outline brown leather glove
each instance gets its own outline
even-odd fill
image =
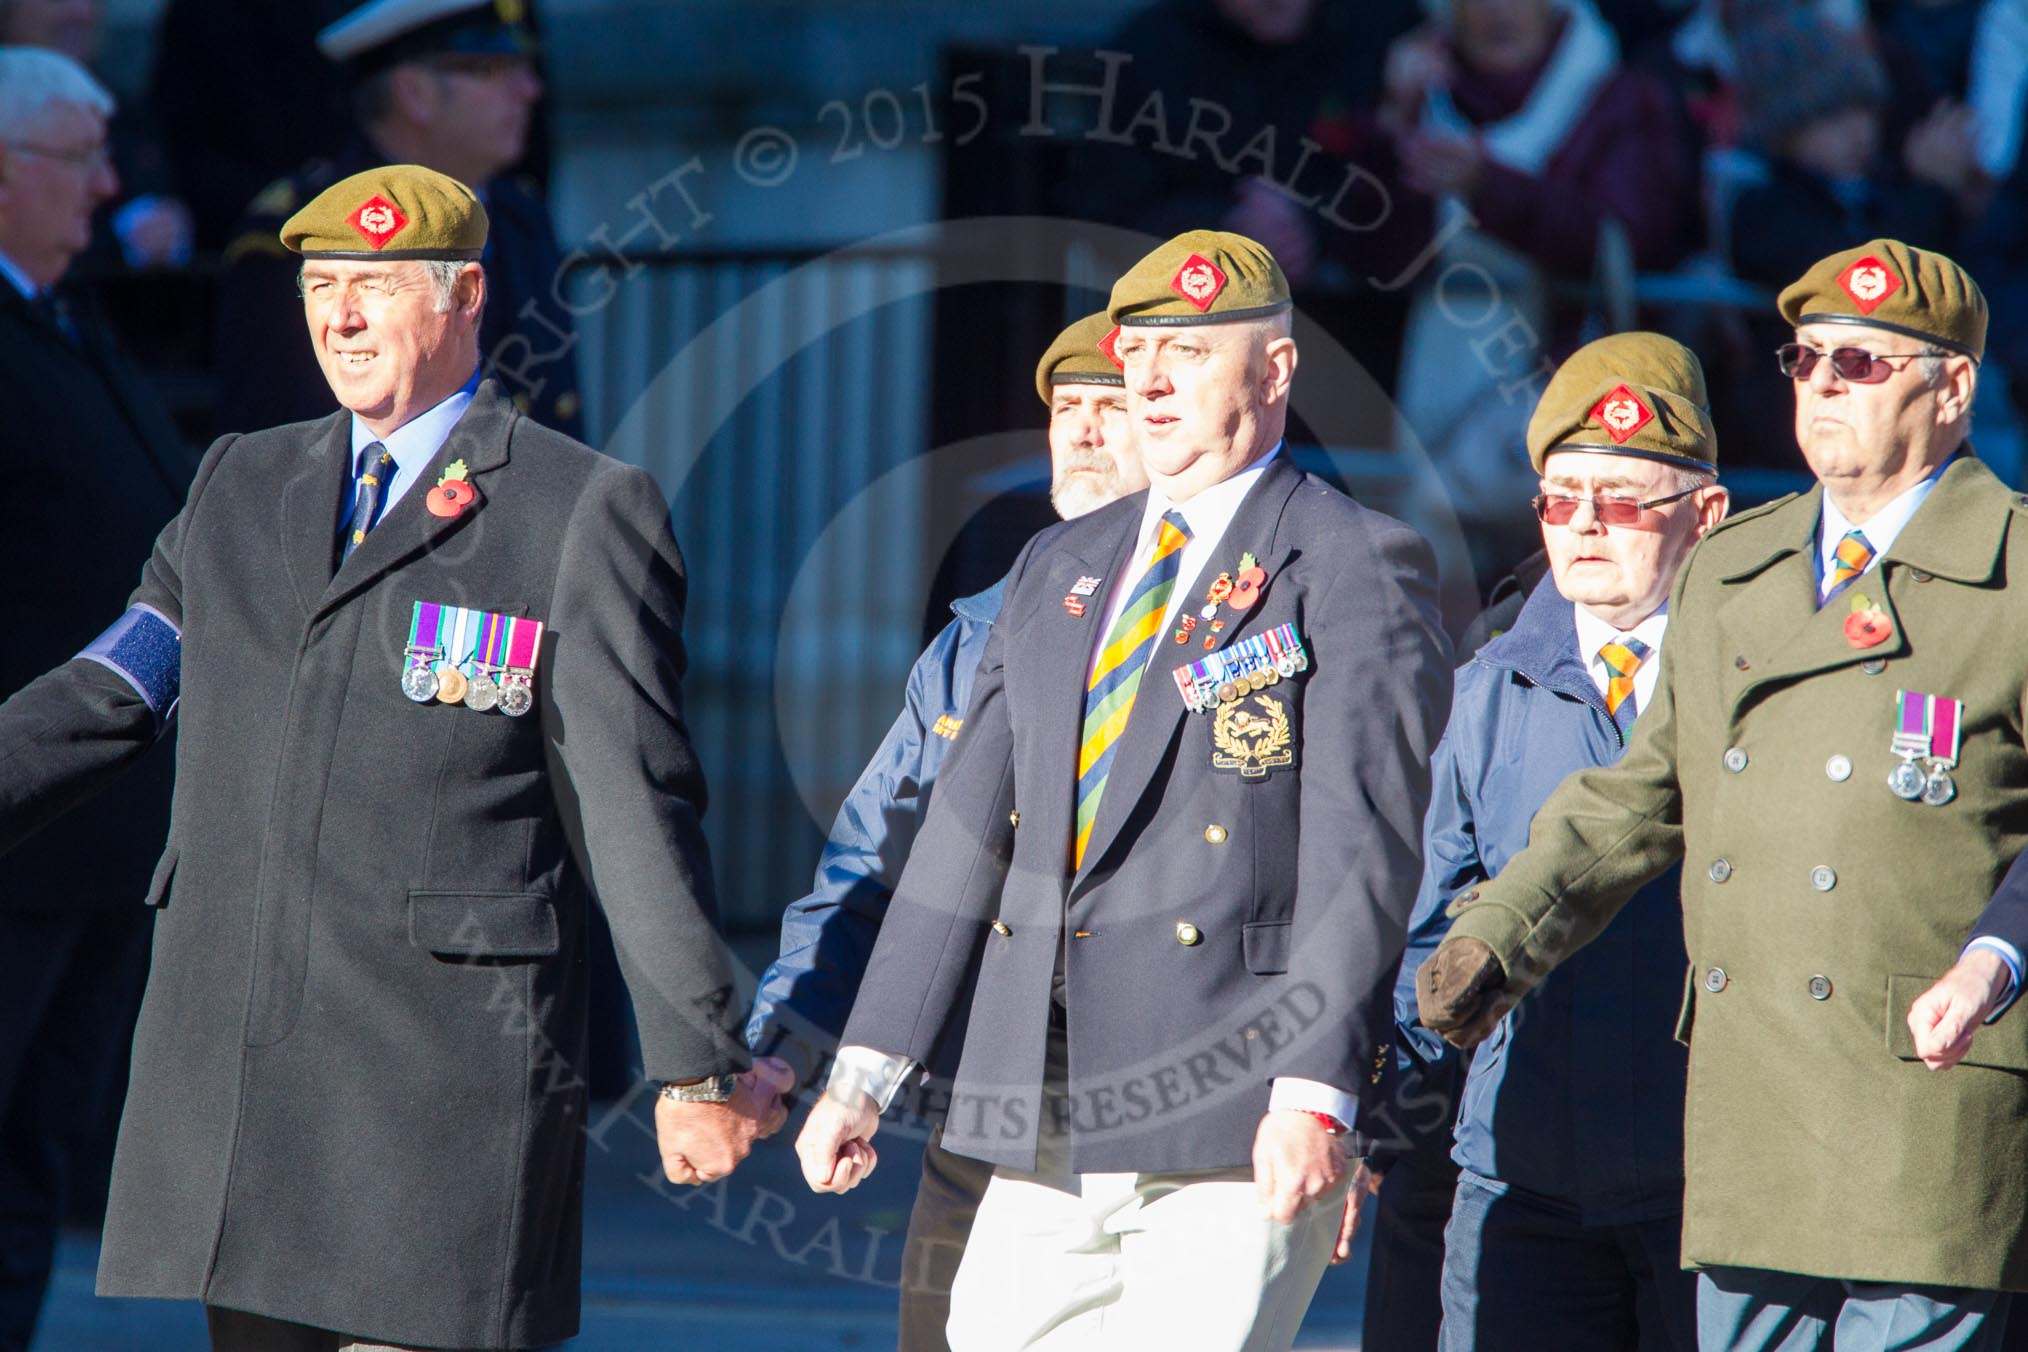
[[[1417,971],[1416,984],[1420,1021],[1460,1048],[1470,1048],[1485,1038],[1514,1001],[1503,992],[1507,975],[1498,957],[1486,943],[1471,936],[1455,936],[1444,940],[1433,955]]]

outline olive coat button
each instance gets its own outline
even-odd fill
[[[1850,779],[1853,770],[1852,761],[1844,754],[1835,754],[1825,762],[1825,773],[1830,780],[1841,783]]]
[[[1722,968],[1714,966],[1708,969],[1704,977],[1704,986],[1707,991],[1714,994],[1721,992],[1728,983],[1728,977]]]
[[[1724,884],[1732,874],[1732,867],[1728,860],[1720,858],[1711,863],[1708,869],[1708,877],[1715,883]]]
[[[1864,661],[1861,667],[1863,673],[1870,676],[1880,675],[1885,671],[1886,663],[1884,659],[1878,658],[1872,658]]]
[[[1816,1000],[1821,1001],[1827,1000],[1831,996],[1833,988],[1830,980],[1822,975],[1813,975],[1808,981],[1808,990],[1811,997]]]
[[[1910,569],[1910,575],[1913,580],[1918,583],[1926,583],[1933,580],[1933,575],[1927,572],[1917,569]]]
[[[1220,824],[1213,823],[1205,827],[1204,838],[1207,843],[1215,846],[1224,844],[1228,838],[1228,830]]]
[[[1001,936],[1006,937],[1011,935],[1011,929],[1001,920],[996,919],[992,924],[991,927],[995,933]]]
[[[1194,946],[1201,942],[1202,935],[1198,927],[1189,922],[1180,922],[1176,925],[1175,932],[1177,941],[1184,946]]]
[[[1736,774],[1742,772],[1747,766],[1749,762],[1748,754],[1742,747],[1734,746],[1725,752],[1723,760],[1724,765],[1727,770]]]
[[[1828,892],[1834,889],[1837,884],[1837,876],[1834,870],[1829,866],[1821,865],[1812,870],[1810,876],[1811,886],[1821,892]]]

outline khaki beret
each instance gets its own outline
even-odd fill
[[[1288,283],[1271,253],[1257,242],[1232,232],[1197,230],[1183,233],[1153,250],[1121,277],[1112,290],[1108,310],[1112,322],[1125,327],[1215,324],[1263,317],[1288,311],[1292,304]]]
[[[489,222],[485,208],[465,184],[419,165],[392,165],[365,171],[334,183],[289,218],[280,231],[282,245],[308,259],[477,261],[484,254]]]
[[[1631,332],[1607,336],[1583,346],[1561,365],[1544,390],[1527,428],[1527,448],[1536,471],[1543,474],[1548,455],[1565,450],[1618,454],[1673,464],[1689,469],[1716,473],[1716,442],[1703,371],[1696,355],[1683,345],[1658,333]]]
[[[1889,239],[1879,239],[1835,254],[1818,262],[1780,294],[1778,305],[1784,320],[1797,327],[1818,323],[1834,323],[1879,329],[1922,340],[1978,360],[1983,358],[1988,322],[1988,304],[1974,279],[1951,258]]]
[[[1104,311],[1079,319],[1061,332],[1043,356],[1036,370],[1036,391],[1046,406],[1053,402],[1052,387],[1059,384],[1085,384],[1123,387],[1124,381],[1120,364],[1112,355],[1112,336],[1117,332]]]

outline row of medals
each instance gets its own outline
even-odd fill
[[[1270,665],[1261,666],[1220,683],[1215,690],[1218,703],[1228,703],[1250,692],[1256,692],[1308,669],[1307,655],[1299,651],[1284,653]]]
[[[434,655],[411,650],[401,684],[404,696],[417,703],[425,704],[435,701],[447,704],[461,703],[472,710],[484,712],[496,709],[508,717],[520,717],[532,709],[532,673],[509,670],[496,677],[483,668],[470,678],[457,666],[446,663],[439,667],[429,659]]]
[[[1905,801],[1920,801],[1930,806],[1941,807],[1952,801],[1956,793],[1956,786],[1942,760],[1932,761],[1926,773],[1915,757],[1904,758],[1890,773],[1886,781],[1892,792]]]

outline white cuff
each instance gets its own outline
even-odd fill
[[[1322,1113],[1340,1122],[1348,1131],[1356,1126],[1357,1101],[1352,1095],[1327,1084],[1294,1077],[1277,1077],[1272,1083],[1269,1110],[1292,1110]]]
[[[873,1099],[880,1111],[885,1112],[898,1091],[917,1067],[910,1058],[884,1053],[863,1045],[845,1045],[838,1050],[825,1092],[834,1095],[853,1090],[862,1091]]]
[[[1991,1024],[2009,1009],[2022,990],[2024,967],[2023,956],[2016,946],[2005,940],[1992,936],[1978,936],[1969,941],[1960,955],[1960,960],[1975,949],[1987,949],[1996,953],[2007,967],[2012,979],[2009,988],[1995,1004],[1993,1011],[1983,1022]]]

